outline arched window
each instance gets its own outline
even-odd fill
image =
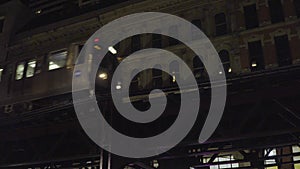
[[[153,82],[153,87],[157,88],[162,87],[163,80],[162,79],[162,72],[161,67],[162,69],[161,65],[158,64],[154,66],[152,70]]]
[[[179,79],[180,78],[179,69],[179,63],[176,61],[172,61],[169,65],[169,69],[171,73],[170,84],[174,84],[176,83],[176,79]]]
[[[222,62],[224,70],[226,74],[229,73],[231,73],[232,72],[230,64],[230,55],[228,51],[226,50],[222,50],[219,52],[219,56]],[[220,72],[218,73],[222,73],[224,72]]]
[[[136,73],[140,71],[138,69],[134,69],[131,74],[132,81],[131,82],[130,88],[135,91],[139,89],[139,83],[140,79],[139,74]]]
[[[195,56],[193,59],[193,70],[195,78],[198,79],[202,78],[203,75],[204,77],[204,66],[202,62],[198,56]]]
[[[202,31],[202,23],[200,19],[195,19],[197,20],[192,20],[192,24],[196,26],[196,27]],[[200,38],[200,35],[198,34],[196,28],[195,30],[193,26],[191,29],[192,33],[192,39],[195,40]]]
[[[226,15],[223,13],[218,13],[220,14],[216,14],[215,17],[216,34],[216,36],[220,36],[224,35],[228,33],[227,30],[227,26]]]

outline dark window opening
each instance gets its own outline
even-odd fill
[[[131,50],[133,52],[137,51],[141,49],[141,36],[140,35],[136,35],[132,37]]]
[[[152,34],[152,47],[155,48],[162,48],[162,35],[159,33],[155,34]]]
[[[4,21],[5,21],[4,17],[0,17],[0,33],[4,32],[3,31],[4,25]]]
[[[219,52],[219,56],[222,62],[225,73],[226,74],[231,73],[232,69],[231,71],[230,59],[230,55],[228,51],[226,50],[222,50]],[[221,74],[224,72],[218,72]]]
[[[216,31],[216,36],[220,36],[224,35],[228,33],[227,29],[227,25],[226,16],[224,13],[220,13],[220,14],[215,15],[215,19]]]
[[[171,26],[169,29],[169,33],[173,35],[178,35],[178,27],[176,26]],[[176,39],[169,37],[169,45],[172,46],[180,44],[178,43],[180,42]]]
[[[282,5],[281,0],[268,0],[269,7],[270,11],[271,21],[272,23],[276,23],[283,22],[284,20],[284,16],[283,9]]]
[[[204,75],[204,65],[198,56],[195,56],[193,60],[193,71],[194,75],[197,80],[201,80],[202,79],[203,81],[204,77],[203,79]]]
[[[244,8],[244,12],[245,20],[246,28],[249,29],[255,28],[259,26],[258,16],[256,6],[256,4],[252,4],[254,5],[245,6]]]
[[[153,87],[158,88],[162,87],[163,82],[162,78],[162,74],[161,65],[155,65],[152,70],[153,82]]]
[[[291,55],[289,42],[287,34],[283,36],[279,36],[274,38],[275,40],[276,51],[277,53],[278,66],[286,66],[292,64],[292,60]]]
[[[298,18],[300,18],[300,0],[294,0],[294,4],[296,12]]]
[[[169,69],[171,73],[170,79],[170,83],[171,85],[175,85],[176,83],[176,79],[179,79],[180,78],[179,67],[179,63],[176,61],[172,61],[169,66]]]
[[[192,38],[193,40],[200,39],[200,33],[199,35],[197,29],[196,28],[195,30],[193,26],[192,28]],[[200,19],[196,19],[198,20],[193,20],[192,23],[194,25],[199,29],[202,31],[202,23]]]
[[[249,54],[249,58],[251,71],[255,71],[264,69],[265,65],[264,64],[264,59],[263,50],[262,46],[261,41],[257,41],[253,42],[249,42],[248,44]]]

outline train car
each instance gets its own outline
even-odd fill
[[[48,24],[41,25],[28,29],[28,25],[34,24],[29,20],[16,26],[13,21],[22,17],[13,12],[14,17],[8,17],[9,11],[4,15],[3,28],[1,37],[2,45],[8,44],[1,56],[3,56],[0,63],[0,105],[5,113],[15,112],[16,105],[25,105],[21,112],[31,108],[34,101],[70,93],[72,92],[72,79],[75,64],[82,65],[82,71],[89,71],[89,65],[94,56],[87,56],[85,60],[76,60],[85,42],[94,32],[107,23],[123,15],[119,11],[125,10],[129,14],[149,10],[144,8],[154,2],[150,0],[135,3],[130,6],[115,6],[97,10]],[[162,6],[162,12],[167,12],[184,17],[203,31],[211,40],[220,56],[225,72],[216,72],[226,74],[229,79],[248,75],[252,73],[264,73],[270,71],[274,71],[285,68],[297,67],[300,57],[296,47],[300,45],[300,39],[298,1],[285,1],[278,5],[282,10],[283,19],[273,15],[271,6],[267,5],[273,2],[258,3],[255,1],[251,2],[234,1],[230,7],[227,1],[193,1],[181,1],[177,3],[163,2],[155,2],[157,6]],[[171,38],[157,34],[142,34],[124,40],[113,47],[116,52],[110,52],[111,58],[104,62],[99,70],[96,84],[104,89],[108,89],[110,77],[116,67],[125,57],[138,50],[148,48],[162,48],[172,51],[188,64],[199,84],[207,82],[208,78],[205,68],[200,60],[181,43]],[[149,90],[159,87],[165,88],[172,87],[177,78],[190,78],[179,74],[182,64],[170,61],[170,65],[161,65],[157,63],[152,63],[154,68],[165,67],[175,74],[169,75],[156,70],[145,71],[133,78],[131,85],[137,90]],[[133,60],[134,65],[143,65],[142,59]],[[170,31],[183,31],[175,25],[170,27]],[[40,17],[42,11],[34,13],[33,20]],[[258,17],[250,18],[246,17],[254,12]],[[18,11],[27,10],[20,3]],[[81,79],[83,86],[89,80]],[[116,87],[122,90],[122,81]],[[135,74],[124,70],[125,74]],[[3,8],[13,4],[4,4]],[[139,71],[139,66],[133,71]],[[163,56],[156,56],[163,60]],[[153,56],[153,61],[158,59]],[[152,62],[150,57],[147,62]],[[81,72],[77,72],[79,77]],[[288,6],[292,9],[287,10]]]

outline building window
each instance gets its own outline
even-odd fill
[[[18,80],[22,79],[23,77],[24,72],[25,68],[25,64],[26,63],[22,62],[18,64],[16,70],[16,74],[15,79]]]
[[[35,72],[36,64],[36,60],[32,60],[27,63],[26,77],[28,78],[29,77],[33,77]]]
[[[198,34],[198,30],[196,28],[195,30],[193,26],[191,30],[192,32],[192,40],[200,39],[201,37],[200,36],[202,35]],[[202,30],[202,23],[200,19],[195,19],[197,20],[193,20],[192,23],[192,24],[198,28],[198,29]]]
[[[298,18],[300,18],[300,0],[294,0],[294,4],[297,15]]]
[[[292,147],[292,152],[295,153],[300,153],[300,147],[297,145]],[[300,156],[293,156],[293,161],[296,162],[300,162]],[[300,164],[298,163],[299,164],[294,164],[294,169],[300,169]]]
[[[226,50],[222,50],[219,52],[219,56],[222,62],[224,70],[226,74],[229,73],[231,73],[232,69],[231,71],[230,60],[230,55],[228,51]],[[221,74],[224,72],[219,72],[219,74]]]
[[[140,35],[136,35],[132,37],[131,48],[131,52],[133,52],[137,51],[141,49],[141,39]]]
[[[244,12],[245,20],[246,28],[249,29],[255,28],[259,26],[258,16],[256,6],[256,4],[252,4],[254,5],[249,5],[244,7]]]
[[[231,162],[236,160],[234,159],[233,155],[222,155],[218,157],[216,157],[213,161],[213,163],[224,163],[224,164],[213,165],[209,166],[209,169],[218,169],[233,168],[237,168],[239,167],[239,163],[233,163]],[[209,157],[204,157],[203,161],[204,163],[204,164],[209,162],[212,159]],[[227,165],[226,163],[227,161],[228,163]]]
[[[176,36],[177,35],[178,36],[179,35],[178,32],[178,27],[173,25],[173,27],[172,25],[169,29],[169,33],[172,35]],[[179,41],[178,40],[171,37],[169,37],[169,45],[172,46],[179,44]]]
[[[284,20],[284,16],[283,9],[282,5],[281,0],[268,0],[269,7],[270,11],[271,21],[273,23],[283,22]]]
[[[274,37],[275,41],[276,50],[277,54],[278,66],[286,66],[292,64],[292,60],[291,55],[289,42],[288,37],[289,36],[286,35],[282,36]]]
[[[204,77],[204,66],[202,62],[198,56],[195,56],[193,60],[193,70],[195,78],[198,79],[202,78],[203,75]]]
[[[169,66],[169,69],[171,73],[170,84],[175,84],[177,79],[181,78],[180,77],[179,68],[179,63],[176,61],[172,61]]]
[[[161,65],[155,65],[152,70],[153,82],[153,87],[157,88],[162,87],[163,80],[162,79],[162,72],[161,68],[162,69]]]
[[[1,83],[2,79],[4,69],[2,68],[0,68],[0,81]]]
[[[53,70],[61,68],[65,66],[66,65],[67,55],[67,51],[64,50],[62,51],[55,52],[50,54],[49,59],[49,65],[48,69],[51,70]]]
[[[249,58],[251,71],[255,71],[264,69],[264,59],[263,50],[262,46],[261,41],[255,41],[253,42],[249,42],[248,44],[249,54]]]
[[[4,16],[1,17],[0,15],[0,33],[4,32],[3,31],[5,18]]]
[[[268,149],[270,150],[265,150],[264,152],[264,156],[268,157],[272,157],[276,156],[276,149]],[[267,165],[275,165],[277,164],[275,158],[273,159],[269,159],[264,161],[264,164]],[[264,169],[278,169],[278,167],[276,166],[272,166],[274,167],[267,167]]]
[[[215,17],[216,34],[216,36],[220,36],[224,35],[228,33],[227,31],[227,27],[226,16],[224,13],[219,13],[221,14],[216,14]]]

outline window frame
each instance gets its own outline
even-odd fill
[[[60,70],[61,69],[66,68],[68,59],[68,51],[65,47],[64,49],[62,49],[54,51],[48,53],[47,58],[47,70],[50,71]],[[50,69],[50,57],[54,55],[52,54],[64,53],[62,52],[66,52],[66,56],[64,65],[58,68],[52,69]]]
[[[245,24],[245,28],[248,30],[256,28],[260,27],[259,26],[259,20],[257,8],[257,4],[255,3],[253,4],[246,5],[243,7],[244,12]],[[255,8],[255,13],[252,15],[248,15],[251,17],[248,17],[247,13],[246,15],[247,8],[250,8],[254,6]],[[256,23],[251,23],[254,22]]]
[[[223,36],[228,34],[229,33],[228,28],[227,16],[226,13],[222,12],[220,13],[218,13],[214,15],[215,27],[215,35],[218,36]],[[220,15],[224,15],[224,20],[221,20],[224,22],[217,22],[218,18],[216,17]],[[225,27],[225,31],[218,31],[221,30],[217,28],[223,27],[224,25]]]
[[[31,59],[27,61],[25,66],[24,75],[25,73],[25,78],[31,78],[35,76],[37,65],[38,64],[37,61],[38,63],[37,59]],[[29,68],[28,70],[29,64],[30,63],[32,62],[35,62],[35,67],[32,69],[34,69],[32,75],[33,76],[28,76],[28,72]]]
[[[17,81],[19,81],[23,79],[24,79],[24,75],[26,70],[26,61],[19,61],[21,62],[17,62],[15,69],[15,75],[14,79]],[[23,66],[22,74],[20,78],[17,78],[18,74],[18,68],[20,65],[24,65]]]

